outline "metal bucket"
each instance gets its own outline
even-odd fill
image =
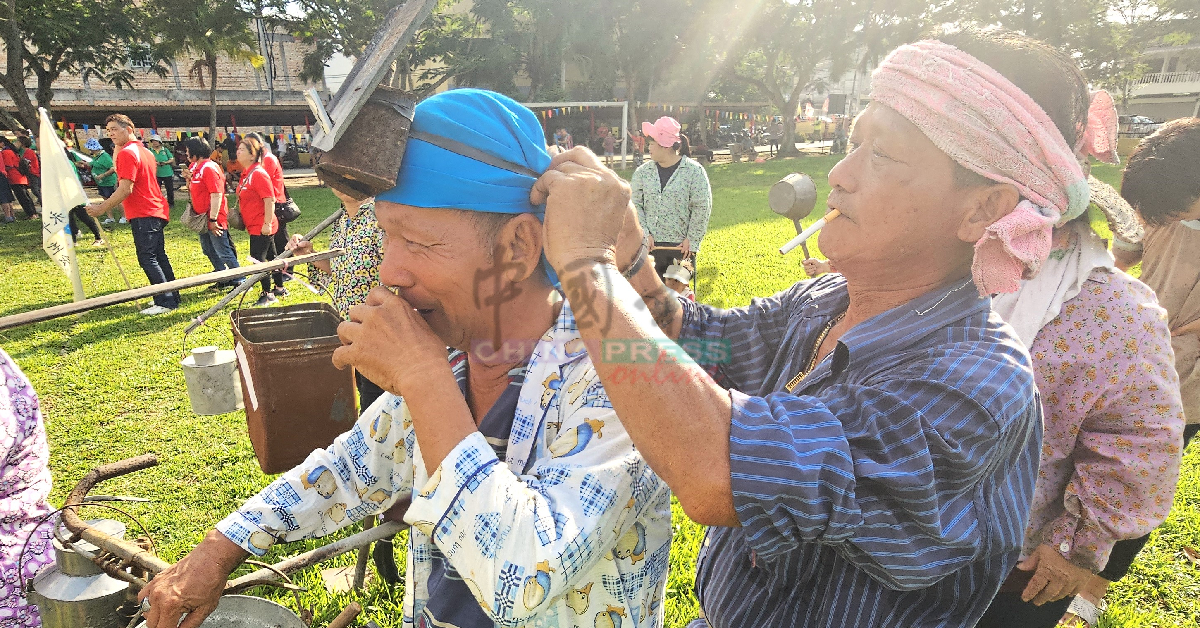
[[[232,412],[243,407],[242,394],[235,353],[231,350],[219,350],[214,346],[193,348],[192,353],[181,362],[189,398],[193,412],[198,415],[217,415]]]
[[[200,628],[307,628],[304,622],[291,610],[274,602],[258,597],[235,595],[227,595],[222,597],[216,609],[200,624]],[[146,622],[141,622],[136,628],[146,628]]]
[[[314,170],[319,179],[335,189],[358,199],[374,196],[395,186],[398,170],[403,157],[417,99],[412,93],[379,86],[355,117],[343,136],[332,150],[322,155]]]
[[[231,316],[249,436],[262,471],[269,474],[283,472],[299,464],[315,449],[329,445],[336,436],[350,429],[358,415],[353,369],[339,370],[333,366],[331,355],[341,344],[336,334],[342,319],[337,310],[325,303],[307,303],[285,307],[235,310]]]
[[[129,622],[129,616],[122,616],[118,609],[126,602],[127,583],[108,576],[94,563],[73,551],[65,548],[56,538],[53,542],[56,563],[40,571],[32,581],[28,595],[29,600],[37,605],[43,628],[124,628]],[[116,520],[88,520],[90,525],[116,538],[123,538],[126,526]],[[83,550],[95,553],[99,549],[82,539],[76,544]],[[66,538],[71,535],[64,527],[60,534]]]

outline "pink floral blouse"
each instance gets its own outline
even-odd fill
[[[1039,331],[1031,349],[1045,420],[1039,475],[1023,552],[1027,556],[1040,544],[1049,544],[1074,564],[1097,573],[1104,568],[1115,541],[1142,536],[1164,521],[1171,507],[1180,468],[1184,420],[1166,315],[1150,288],[1125,273],[1094,269],[1079,294],[1064,305],[1061,314]]]
[[[30,383],[7,353],[0,349],[0,626],[7,628],[35,628],[41,625],[35,606],[29,604],[20,591],[18,568],[22,571],[27,581],[55,558],[50,544],[55,517],[39,525],[37,521],[52,510],[47,501],[51,488],[51,477],[48,465],[48,446],[37,397]],[[18,560],[27,538],[30,542],[20,566]]]

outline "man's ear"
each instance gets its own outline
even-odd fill
[[[1022,199],[1019,192],[1012,184],[990,183],[964,190],[966,210],[960,223],[957,234],[960,240],[970,243],[974,243],[984,236],[986,228],[1010,213]]]
[[[543,230],[542,223],[533,214],[526,213],[518,215],[506,223],[496,238],[497,259],[509,272],[508,278],[515,283],[519,283],[529,278],[537,268],[543,254]]]

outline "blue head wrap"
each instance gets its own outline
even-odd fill
[[[548,168],[551,159],[545,148],[542,128],[533,112],[506,96],[485,90],[459,89],[436,94],[418,104],[395,187],[377,196],[377,200],[427,208],[444,208],[510,214],[530,212],[542,216],[544,208],[530,204],[529,193],[537,177]]]
[[[543,220],[545,207],[530,204],[529,195],[537,177],[548,169],[551,159],[546,149],[541,126],[533,112],[510,98],[491,91],[475,89],[456,89],[431,96],[417,105],[395,187],[376,196],[377,200],[426,208],[446,208],[504,214],[532,213]],[[543,256],[542,263],[551,285],[559,287],[557,275]]]

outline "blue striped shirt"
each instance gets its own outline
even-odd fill
[[[730,390],[733,403],[730,444],[732,490],[741,528],[710,528],[701,550],[696,583],[704,615],[714,628],[826,626],[974,626],[1018,559],[1038,468],[1042,414],[1029,357],[1010,327],[990,311],[990,299],[979,297],[973,284],[945,286],[855,326],[841,337],[835,349],[789,393],[786,386],[810,361],[821,332],[850,302],[844,278],[827,274],[741,308],[724,311],[686,301],[681,338],[722,339],[729,344],[733,360],[719,368],[716,378]]]

